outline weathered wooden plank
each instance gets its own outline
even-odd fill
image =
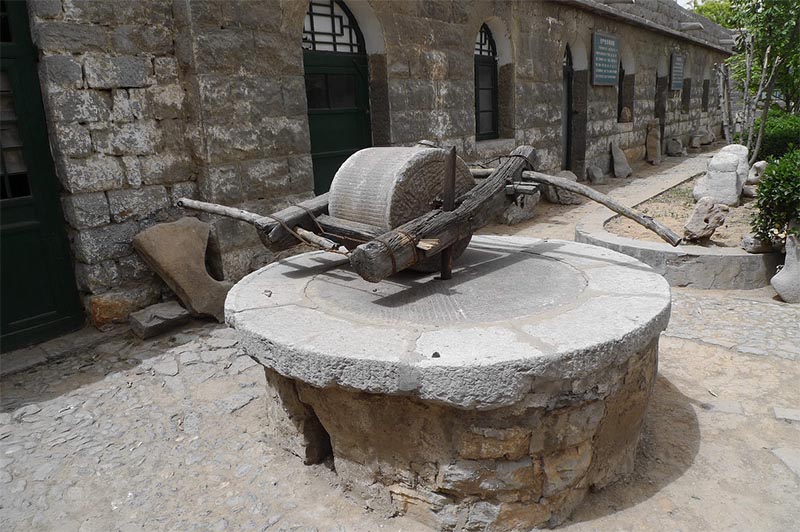
[[[341,242],[351,249],[361,244],[372,240],[385,232],[382,228],[359,222],[355,222],[323,214],[316,217],[318,224],[325,231],[325,235],[333,239]]]
[[[295,205],[290,206],[270,216],[282,220],[288,228],[293,228],[298,226],[314,232],[316,225],[309,214],[316,216],[328,213],[328,194],[325,193]],[[298,240],[281,224],[270,218],[266,218],[266,222],[257,224],[259,231],[263,233],[262,242],[273,251],[283,250],[298,244]]]
[[[452,211],[437,209],[384,234],[372,241],[359,246],[351,253],[350,261],[355,271],[367,281],[377,282],[420,261],[433,250],[423,252],[416,247],[420,240],[439,240],[435,250],[441,250],[488,224],[494,214],[504,208],[509,200],[505,193],[507,181],[519,177],[523,170],[534,165],[535,149],[529,146],[519,146],[497,169],[491,176],[462,196],[460,204]]]

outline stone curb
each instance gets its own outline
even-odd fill
[[[767,286],[781,260],[780,253],[751,254],[739,248],[709,248],[693,245],[680,245],[674,248],[666,243],[649,242],[619,236],[606,231],[605,224],[617,215],[606,209],[590,215],[577,224],[575,230],[575,241],[602,247],[631,256],[648,265],[665,277],[671,286],[686,287],[701,289],[753,289]],[[647,198],[643,199],[637,205],[679,184],[700,175],[696,174],[677,181],[666,181]]]

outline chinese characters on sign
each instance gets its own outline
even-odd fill
[[[611,86],[616,85],[618,81],[619,65],[619,43],[618,38],[614,35],[598,31],[595,31],[593,35],[592,74],[592,85]]]
[[[682,90],[683,86],[685,56],[676,53],[671,54],[670,83],[670,90]]]

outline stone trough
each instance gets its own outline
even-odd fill
[[[403,272],[377,284],[368,283],[350,270],[345,259],[320,252],[306,253],[268,266],[246,277],[231,290],[226,302],[226,321],[240,332],[245,350],[266,368],[271,428],[284,447],[310,463],[331,459],[343,484],[377,511],[404,513],[438,530],[528,530],[537,526],[555,526],[569,516],[590,488],[602,488],[632,470],[637,442],[656,374],[659,333],[668,326],[671,290],[663,278],[635,259],[609,250],[565,241],[477,236],[458,262],[451,280],[443,281],[430,274]]]

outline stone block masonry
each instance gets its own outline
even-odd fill
[[[40,0],[28,2],[34,41],[40,51],[39,72],[56,170],[64,191],[62,206],[71,231],[77,275],[89,311],[98,298],[143,302],[142,289],[156,301],[164,289],[157,279],[121,265],[135,260],[127,241],[98,246],[101,235],[123,238],[153,224],[187,214],[173,207],[175,199],[184,195],[266,214],[313,195],[312,149],[305,92],[302,39],[308,0],[146,0],[118,2],[95,0]],[[364,35],[373,145],[411,145],[424,138],[455,147],[466,161],[507,153],[517,144],[532,144],[539,154],[538,170],[553,173],[563,169],[564,73],[562,61],[568,45],[573,57],[571,170],[582,179],[588,166],[611,169],[610,143],[620,146],[630,161],[644,158],[647,122],[660,117],[663,139],[680,136],[686,145],[690,134],[703,127],[718,131],[720,121],[713,89],[707,112],[701,110],[702,88],[714,63],[726,57],[719,47],[724,31],[705,20],[704,44],[562,3],[541,1],[467,2],[345,0]],[[499,140],[475,141],[474,41],[483,22],[491,28],[498,52]],[[632,101],[630,122],[617,122],[617,88],[591,85],[591,34],[597,29],[619,36],[626,73],[624,100]],[[222,272],[227,280],[237,281],[261,260],[264,251],[252,228],[203,215],[215,228],[222,246]],[[613,8],[670,27],[696,18],[665,0],[651,0],[634,5],[614,4]],[[665,90],[670,53],[686,54],[686,91]]]

